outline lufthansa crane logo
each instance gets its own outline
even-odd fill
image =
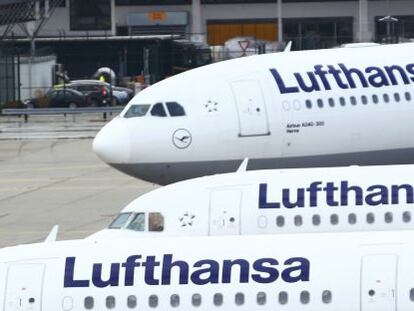
[[[177,129],[174,133],[172,139],[173,144],[178,148],[180,149],[184,149],[191,145],[192,139],[192,137],[189,131],[185,129]]]

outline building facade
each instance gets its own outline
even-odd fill
[[[158,34],[182,34],[213,45],[222,45],[229,37],[246,36],[272,41],[294,41],[294,49],[308,49],[330,47],[348,42],[385,41],[387,34],[387,23],[379,20],[385,16],[391,15],[397,18],[399,22],[391,23],[389,31],[400,40],[414,38],[414,1],[410,0],[252,0],[61,0],[60,4],[43,26],[38,35],[47,37],[78,36],[116,36]],[[16,36],[22,35],[16,27],[12,34]]]

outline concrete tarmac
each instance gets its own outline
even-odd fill
[[[97,158],[92,149],[92,139],[104,122],[91,124],[90,121],[77,121],[72,124],[64,124],[49,122],[47,126],[34,123],[22,125],[19,120],[6,122],[0,119],[0,247],[42,241],[56,223],[60,226],[58,239],[67,239],[82,238],[107,226],[116,214],[127,204],[142,194],[154,189],[158,186],[129,177],[111,168]],[[86,130],[72,130],[86,125]],[[65,132],[62,128],[67,127],[67,136]],[[32,128],[37,128],[37,133]],[[78,133],[73,137],[74,132]]]

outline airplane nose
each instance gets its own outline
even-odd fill
[[[129,134],[127,128],[123,123],[121,119],[114,119],[103,127],[100,131],[95,138],[93,142],[93,149],[96,154],[105,162],[110,164],[113,163],[115,164],[126,163],[130,160],[131,144]]]

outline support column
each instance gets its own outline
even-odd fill
[[[283,41],[283,15],[282,0],[277,0],[277,7],[278,31],[278,41],[281,42]]]
[[[372,40],[372,35],[369,29],[368,7],[368,0],[359,0],[359,23],[358,27],[359,31],[358,34],[358,38],[357,38],[359,42],[368,42]]]
[[[116,9],[115,0],[110,0],[111,12],[111,30],[112,36],[116,36]]]
[[[201,0],[192,0],[191,17],[191,40],[195,42],[204,42],[204,36],[202,32],[201,8]]]

